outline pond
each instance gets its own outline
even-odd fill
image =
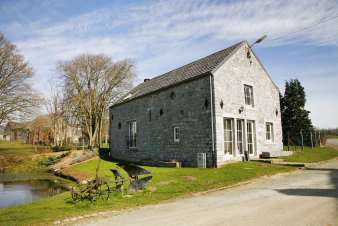
[[[66,188],[63,187],[58,183],[52,180],[30,180],[28,181],[2,182],[0,182],[0,208],[8,207],[19,204],[29,203],[36,200],[52,196],[60,193],[66,191]]]

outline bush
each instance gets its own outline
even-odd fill
[[[56,146],[52,147],[53,152],[68,151],[71,149],[69,146],[63,145],[65,146]]]
[[[60,161],[62,157],[60,156],[50,156],[45,160],[40,161],[40,164],[44,166],[49,166],[54,164]]]
[[[69,154],[69,152],[65,152],[67,153],[64,153],[59,156],[50,156],[46,159],[39,162],[41,165],[45,166],[49,166],[55,164],[61,160],[63,158]]]

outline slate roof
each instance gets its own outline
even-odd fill
[[[187,80],[189,80],[199,76],[206,75],[210,73],[219,65],[239,46],[244,42],[240,42],[220,51],[214,53],[173,70],[159,76],[153,78],[148,81],[144,82],[140,84],[134,88],[123,97],[113,105],[117,105],[131,100],[154,92],[161,89],[178,84]]]

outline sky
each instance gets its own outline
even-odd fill
[[[33,68],[35,73],[33,80],[34,88],[44,95],[49,96],[49,81],[57,76],[56,66],[58,62],[69,60],[82,53],[97,54],[104,53],[114,60],[131,59],[135,64],[135,70],[137,77],[135,84],[142,82],[144,78],[151,78],[246,39],[250,44],[265,33],[268,38],[261,43],[254,46],[254,50],[265,66],[271,76],[282,92],[286,80],[297,78],[305,88],[307,99],[306,107],[311,113],[311,118],[315,127],[326,128],[338,127],[338,0],[332,0],[249,0],[222,0],[172,0],[159,1],[97,0],[93,1],[73,0],[0,0],[0,30],[18,49]]]

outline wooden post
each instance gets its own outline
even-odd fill
[[[290,151],[290,136],[288,131],[288,151]]]
[[[311,146],[313,150],[313,141],[312,130],[310,133],[311,142]]]
[[[304,150],[304,143],[303,136],[302,129],[300,130],[301,142],[302,150]]]

